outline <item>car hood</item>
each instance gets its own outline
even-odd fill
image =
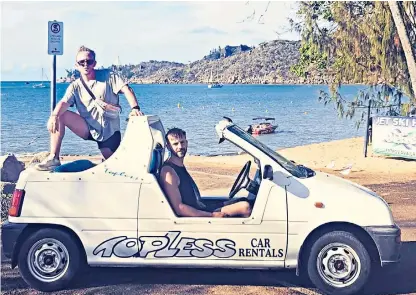
[[[306,180],[313,188],[317,188],[321,191],[322,190],[350,192],[352,194],[371,196],[375,198],[382,199],[378,194],[365,187],[351,181],[342,178],[337,176],[322,172],[316,172],[316,176],[306,179]]]
[[[303,199],[306,203],[303,206],[315,208],[314,202],[322,202],[325,208],[319,212],[320,218],[335,221],[333,220],[351,222],[360,225],[389,225],[393,223],[393,217],[387,202],[374,192],[367,188],[355,183],[336,176],[321,172],[316,172],[315,176],[303,179],[296,178],[291,180],[291,184],[287,188],[290,193],[299,200]],[[317,212],[314,209],[309,212],[306,212],[306,216],[302,217],[298,216],[298,219],[316,219]],[[304,203],[296,202],[299,206]]]

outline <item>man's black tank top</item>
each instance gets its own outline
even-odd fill
[[[197,209],[200,210],[204,210],[206,206],[201,202],[200,198],[200,193],[198,189],[196,184],[188,172],[185,167],[178,166],[170,162],[166,162],[162,165],[166,166],[170,166],[175,171],[178,176],[180,181],[179,188],[180,193],[182,198],[182,203]]]

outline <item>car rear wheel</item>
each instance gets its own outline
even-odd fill
[[[363,288],[369,279],[371,268],[371,259],[369,253],[359,239],[356,238],[352,233],[343,231],[336,231],[325,234],[317,239],[311,248],[307,266],[308,274],[310,279],[316,286],[327,294],[342,294],[344,295],[355,294]]]
[[[81,265],[81,256],[79,247],[74,241],[73,237],[68,233],[64,231],[55,229],[42,229],[35,232],[24,241],[20,250],[18,257],[18,262],[19,270],[24,280],[32,287],[41,291],[55,291],[64,288],[74,277]]]

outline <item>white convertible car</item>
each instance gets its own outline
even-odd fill
[[[245,151],[253,159],[245,163],[228,196],[203,196],[203,202],[209,202],[245,195],[254,203],[251,216],[246,218],[177,217],[157,182],[165,151],[164,127],[157,115],[130,118],[121,146],[107,161],[96,165],[86,160],[64,164],[52,173],[27,169],[21,173],[12,200],[8,221],[2,225],[2,241],[4,254],[11,259],[12,268],[17,266],[24,280],[35,289],[46,291],[55,291],[68,285],[82,266],[189,267],[283,269],[296,269],[297,274],[306,274],[319,289],[328,294],[354,294],[364,287],[371,273],[375,268],[398,262],[401,242],[401,233],[386,202],[373,192],[359,185],[291,162],[254,138],[226,117],[215,126],[221,142],[227,140]],[[257,169],[253,179],[248,178],[251,165]]]

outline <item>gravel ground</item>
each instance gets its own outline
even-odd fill
[[[161,269],[139,268],[90,268],[76,279],[70,288],[64,291],[54,292],[54,294],[152,294],[156,295],[173,294],[187,294],[191,295],[204,294],[222,295],[231,294],[247,295],[252,294],[272,295],[295,294],[306,294],[310,295],[321,294],[307,282],[303,282],[291,271],[238,270],[212,269]],[[413,278],[416,264],[416,242],[404,242],[402,248],[402,262],[395,267],[384,271],[375,275],[364,294],[416,294],[416,282]],[[44,294],[28,287],[19,275],[17,269],[11,270],[7,260],[3,260],[1,265],[2,277],[2,294]]]
[[[227,294],[260,294],[264,295],[303,294],[321,294],[307,282],[303,282],[291,271],[239,270],[211,269],[165,269],[135,268],[89,268],[79,275],[70,288],[53,294],[165,294],[210,294],[214,295]],[[401,253],[401,261],[397,266],[376,273],[364,294],[416,294],[416,282],[414,275],[416,268],[416,196],[412,192],[416,186],[416,176],[401,182],[396,179],[388,179],[382,175],[372,175],[361,173],[355,173],[347,178],[367,186],[385,198],[391,207],[396,221],[401,225],[403,243]],[[1,267],[1,294],[44,294],[28,287],[19,274],[18,269],[11,270],[9,261],[2,258]],[[218,188],[218,181],[222,181],[223,187],[228,187],[233,181],[228,176],[239,172],[239,167],[228,171],[217,171],[217,175],[214,179],[203,173],[194,174],[198,184],[203,182],[202,189],[208,191],[214,187]],[[228,177],[221,177],[222,173]]]

